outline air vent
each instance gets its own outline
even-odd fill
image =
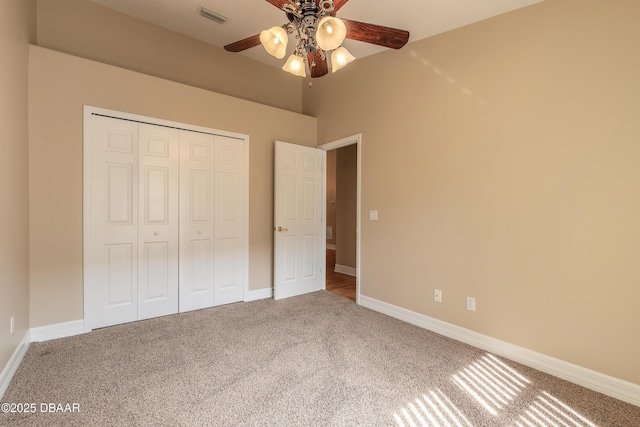
[[[228,20],[229,19],[211,10],[206,8],[203,6],[201,6],[199,12],[200,15],[204,17],[220,24],[225,24]]]

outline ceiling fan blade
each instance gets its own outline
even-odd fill
[[[268,2],[273,5],[282,10],[286,10],[283,8],[286,4],[293,8],[293,10],[298,10],[298,8],[296,4],[288,0],[265,0]]]
[[[401,49],[408,41],[410,35],[408,31],[387,27],[379,25],[360,22],[341,18],[347,28],[346,38],[378,45],[395,49]]]
[[[224,49],[230,52],[240,52],[247,49],[254,47],[260,44],[260,35],[255,35],[244,39],[224,46]]]
[[[316,50],[315,53],[307,53],[307,59],[310,70],[311,76],[313,78],[322,77],[328,73],[328,65],[325,57],[322,56],[322,50]]]

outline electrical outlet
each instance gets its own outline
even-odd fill
[[[475,298],[473,297],[467,297],[467,310],[474,311],[476,310],[475,302]]]
[[[435,289],[434,292],[434,301],[437,302],[442,302],[442,291],[438,289]]]
[[[15,326],[15,316],[13,313],[10,317],[10,333],[12,334],[14,332]]]

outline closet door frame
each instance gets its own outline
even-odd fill
[[[188,131],[199,132],[236,139],[244,142],[244,160],[245,168],[244,193],[246,211],[244,221],[244,295],[243,300],[247,298],[248,292],[249,264],[249,135],[168,120],[102,108],[84,104],[83,109],[83,282],[84,332],[90,332],[94,327],[92,306],[95,290],[90,288],[91,279],[95,274],[96,266],[91,266],[91,250],[93,243],[91,239],[91,221],[92,215],[90,203],[92,195],[92,189],[89,184],[92,174],[92,168],[90,151],[92,139],[92,116],[96,115],[154,125],[187,130]]]

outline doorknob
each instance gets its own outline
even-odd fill
[[[155,235],[153,236],[158,236],[159,234],[158,230],[157,232],[156,230],[153,234]]]
[[[280,226],[277,229],[277,231],[281,232],[285,232],[289,230],[286,228],[284,228]]]

